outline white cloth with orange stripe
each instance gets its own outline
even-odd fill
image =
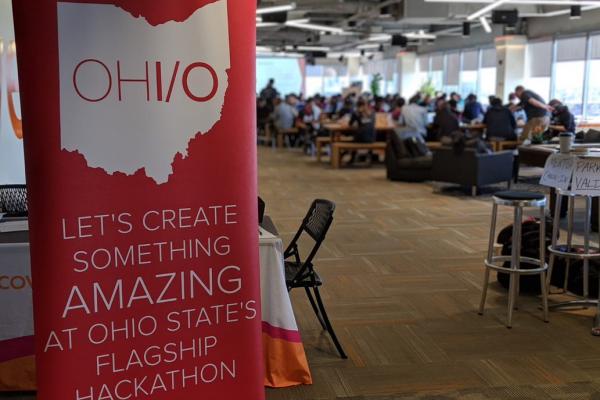
[[[304,349],[296,322],[285,281],[285,277],[282,240],[263,229],[259,228],[261,284],[263,350],[265,362],[265,386],[274,387],[283,387],[304,384],[312,384],[312,379]]]

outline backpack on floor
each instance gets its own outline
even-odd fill
[[[523,222],[522,227],[521,256],[539,258],[539,219],[532,218]],[[583,260],[571,260],[567,285],[569,292],[579,295],[583,295]],[[539,275],[521,275],[520,280],[520,292],[536,295],[541,294],[541,285]],[[564,282],[567,263],[565,259],[560,257],[555,257],[555,261],[550,285],[561,288],[564,286]],[[600,270],[600,263],[590,260],[589,294],[591,298],[598,298],[598,282]],[[512,224],[501,230],[496,241],[503,246],[501,254],[509,257],[512,252]],[[553,226],[553,219],[546,217],[546,247],[550,246]],[[509,274],[498,272],[497,279],[504,288],[508,289],[510,278]],[[536,265],[521,263],[522,268],[536,268]],[[505,262],[503,267],[510,268],[510,262]],[[549,262],[549,252],[546,251],[546,262]]]

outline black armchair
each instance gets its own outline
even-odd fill
[[[388,135],[386,150],[386,162],[387,178],[394,181],[419,182],[425,181],[431,179],[432,156],[423,140],[420,140],[415,137],[407,138],[402,138],[403,130],[398,130]]]
[[[513,169],[514,155],[512,151],[508,151],[486,154],[480,154],[474,149],[468,148],[458,154],[453,148],[442,148],[435,151],[433,157],[432,180],[442,182],[453,183],[472,188],[472,195],[476,196],[478,187],[503,182],[508,182],[509,188],[513,175]]]

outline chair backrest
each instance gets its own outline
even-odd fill
[[[28,214],[26,185],[0,185],[0,212],[5,213],[7,217],[26,217]]]
[[[266,204],[262,198],[260,197],[258,197],[258,212],[259,224],[262,224],[264,217],[265,212]]]
[[[335,209],[335,203],[328,200],[316,199],[311,205],[298,231],[292,240],[285,252],[285,257],[295,256],[297,262],[302,262],[308,268],[312,268],[312,261],[324,240],[329,229],[333,221],[333,216]],[[315,242],[314,246],[305,260],[301,260],[298,248],[298,241],[304,232],[308,234]]]

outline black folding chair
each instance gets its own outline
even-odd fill
[[[0,212],[6,214],[6,217],[28,217],[27,196],[26,185],[0,185]]]
[[[336,335],[328,317],[319,292],[319,287],[324,283],[314,269],[313,260],[325,238],[328,230],[333,220],[335,205],[332,201],[317,199],[312,204],[298,231],[284,253],[284,258],[287,260],[293,257],[293,261],[285,261],[285,272],[288,291],[297,288],[304,288],[314,311],[323,329],[329,333],[341,357],[346,359],[347,357]],[[297,242],[304,233],[314,240],[315,244],[306,259],[302,261]],[[310,290],[314,291],[314,298]]]

